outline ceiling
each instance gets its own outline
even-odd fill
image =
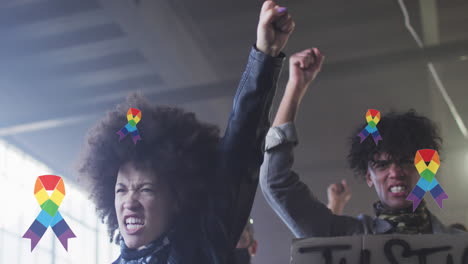
[[[80,150],[86,132],[105,112],[124,100],[129,92],[140,90],[155,103],[179,105],[198,113],[201,118],[225,127],[233,96],[250,48],[255,41],[256,24],[262,1],[232,0],[174,0],[170,1],[126,0],[4,0],[0,5],[0,104],[4,110],[0,125],[0,136],[48,165],[63,176],[74,179],[72,166]],[[445,141],[445,157],[448,165],[440,169],[449,176],[442,181],[450,192],[446,210],[436,212],[443,220],[468,222],[468,216],[460,207],[467,209],[459,200],[468,181],[468,168],[458,165],[468,163],[468,143],[448,106],[427,70],[426,61],[433,62],[447,93],[463,124],[468,125],[468,31],[468,0],[432,0],[406,1],[414,29],[428,46],[423,54],[405,26],[397,0],[278,1],[288,7],[296,22],[296,28],[285,51],[289,54],[310,47],[319,47],[327,58],[322,71],[303,102],[297,122],[300,139],[295,167],[320,200],[326,201],[325,191],[328,184],[348,177],[354,192],[346,213],[354,215],[360,212],[371,213],[369,200],[376,199],[372,192],[361,182],[353,178],[346,166],[347,141],[355,126],[363,121],[366,109],[375,108],[381,111],[414,109],[432,118],[440,125]],[[252,214],[255,219],[256,236],[260,244],[255,263],[288,263],[289,257],[290,233],[268,206],[259,192]],[[279,97],[287,79],[287,63],[279,85]]]

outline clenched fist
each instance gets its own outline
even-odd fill
[[[286,8],[278,6],[274,1],[269,0],[264,2],[261,10],[257,32],[257,38],[256,45],[257,49],[268,55],[276,57],[284,48],[290,35],[294,29],[295,25],[290,14],[288,13]]]
[[[281,125],[285,123],[294,121],[300,104],[310,84],[315,78],[321,68],[324,58],[321,54],[318,49],[314,48],[312,49],[308,49],[292,55],[289,60],[290,66],[289,79],[285,91],[285,93],[282,99],[276,116],[273,123],[273,126]]]
[[[324,60],[324,57],[317,48],[311,48],[292,55],[289,60],[289,82],[295,85],[306,88],[315,79],[317,75],[320,71]]]
[[[345,206],[351,198],[352,194],[351,195],[351,190],[349,186],[346,181],[347,180],[342,180],[341,183],[335,183],[330,185],[327,190],[328,202],[328,206],[327,206],[334,214],[341,215],[343,211]]]

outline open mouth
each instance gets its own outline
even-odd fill
[[[132,234],[136,233],[141,230],[142,230],[145,224],[144,219],[140,217],[134,216],[128,216],[124,218],[124,219],[125,226],[127,233]]]
[[[407,186],[405,185],[400,184],[398,185],[394,185],[390,187],[389,188],[388,190],[392,196],[405,196],[407,193]]]

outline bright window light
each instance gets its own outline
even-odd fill
[[[92,202],[87,199],[87,195],[83,193],[63,175],[66,190],[66,194],[59,210],[77,237],[68,240],[68,253],[62,246],[50,227],[47,230],[35,249],[31,253],[30,246],[30,240],[22,237],[41,210],[34,196],[34,186],[37,176],[48,174],[54,174],[53,170],[20,150],[0,139],[0,180],[2,184],[2,191],[0,191],[0,201],[4,201],[0,213],[0,263],[62,263],[66,264],[97,263],[111,263],[119,254],[118,246],[109,242],[105,226],[98,221]]]

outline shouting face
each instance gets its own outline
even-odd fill
[[[136,169],[132,164],[128,163],[120,168],[115,188],[115,208],[120,232],[128,248],[138,248],[147,244],[156,239],[163,233],[168,230],[172,216],[172,205],[168,189],[150,169]]]
[[[411,206],[413,202],[405,200],[416,184],[420,177],[417,170],[414,165],[414,161],[409,159],[397,160],[390,160],[387,153],[379,153],[374,156],[374,160],[369,163],[368,170],[366,174],[366,181],[369,187],[374,186],[377,194],[382,203],[392,209],[402,209]]]

